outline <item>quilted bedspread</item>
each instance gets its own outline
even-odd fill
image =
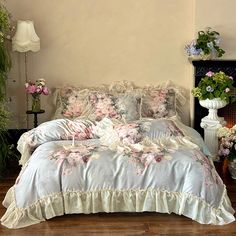
[[[207,156],[209,153],[207,148],[199,134],[191,128],[174,119],[145,119],[130,123],[123,123],[105,118],[99,122],[93,122],[89,120],[78,119],[73,121],[66,119],[59,119],[46,122],[22,135],[18,143],[18,149],[22,154],[20,162],[22,169],[14,184],[9,190],[4,200],[3,204],[7,209],[1,220],[2,225],[11,228],[19,228],[35,224],[59,215],[75,213],[122,212],[141,212],[145,211],[165,213],[173,213],[186,216],[200,223],[222,225],[234,221],[234,211],[227,195],[226,188],[216,171],[212,162]]]

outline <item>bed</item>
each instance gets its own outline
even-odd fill
[[[18,141],[18,149],[21,154],[20,162],[22,169],[13,186],[7,192],[3,204],[7,209],[1,220],[1,224],[9,228],[20,228],[32,225],[60,215],[79,213],[87,214],[102,212],[146,212],[173,213],[186,216],[202,224],[224,225],[234,221],[234,210],[227,195],[226,187],[217,173],[212,161],[209,157],[209,151],[201,137],[195,130],[183,124],[178,116],[184,101],[184,96],[180,89],[168,83],[164,86],[137,88],[132,84],[124,81],[108,86],[104,86],[97,88],[82,88],[66,87],[56,90],[55,95],[56,112],[54,118],[23,134]]]

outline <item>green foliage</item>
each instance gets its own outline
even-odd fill
[[[208,27],[205,31],[201,30],[202,31],[198,31],[197,39],[192,40],[189,44],[186,45],[185,48],[187,55],[191,58],[199,58],[205,60],[209,58],[215,58],[222,57],[222,55],[226,52],[219,46],[220,42],[220,35],[217,31],[212,31],[210,27]]]
[[[233,102],[234,94],[231,92],[234,90],[233,83],[233,78],[229,76],[228,76],[223,72],[221,71],[216,73],[209,71],[206,75],[206,76],[201,79],[197,87],[195,88],[191,91],[194,97],[196,97],[200,100],[210,99],[219,98],[228,102]]]
[[[1,145],[0,150],[0,179],[4,177],[4,173],[6,169],[8,159],[14,158],[19,159],[19,157],[15,148],[13,144],[10,145],[8,141],[8,135],[7,131],[0,131],[0,141]]]
[[[3,102],[1,103],[0,104],[0,132],[3,130],[5,130],[7,126],[9,118],[9,113],[7,109],[7,107],[6,109]]]
[[[6,81],[7,75],[11,67],[11,59],[9,54],[8,49],[5,43],[5,39],[7,38],[7,34],[9,33],[10,29],[10,17],[9,13],[3,4],[0,2],[0,132],[2,131],[1,130],[5,130],[7,124],[8,118],[8,113],[5,106],[5,102],[6,94],[5,95],[6,87]]]
[[[4,34],[8,32],[10,28],[10,15],[8,11],[2,3],[0,3],[0,30],[2,33],[1,35],[3,39],[4,35]],[[1,40],[2,44],[4,40]]]
[[[198,37],[196,41],[196,49],[200,49],[204,55],[208,55],[212,53],[217,54],[214,56],[218,57],[222,57],[222,56],[225,52],[224,50],[219,47],[220,34],[219,33],[215,31],[211,31],[211,29],[209,26],[206,31],[199,31],[198,33]]]
[[[7,74],[9,71],[11,67],[11,60],[8,49],[7,48],[5,42],[6,37],[7,39],[7,34],[9,33],[10,29],[10,16],[6,8],[0,3],[0,102],[3,102],[5,99],[5,89]]]
[[[3,177],[5,169],[6,169],[7,161],[7,160],[11,155],[12,157],[12,147],[8,142],[8,137],[6,129],[8,123],[9,117],[9,113],[5,107],[4,104],[5,104],[2,100],[0,103],[0,179]]]
[[[5,105],[6,95],[5,90],[6,92],[6,83],[7,75],[11,67],[11,60],[8,49],[6,45],[6,41],[7,35],[10,31],[10,16],[7,10],[4,5],[0,2],[0,176],[2,176],[7,162],[7,158],[12,155],[12,150],[11,145],[8,144],[7,133],[6,129],[9,118],[9,114],[7,109]]]

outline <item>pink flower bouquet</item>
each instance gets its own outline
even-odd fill
[[[27,93],[32,94],[32,96],[36,96],[41,94],[48,95],[50,94],[50,92],[48,88],[46,87],[45,80],[42,78],[41,78],[37,80],[36,81],[35,83],[30,81],[25,84],[25,89]]]

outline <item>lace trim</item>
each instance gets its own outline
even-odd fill
[[[3,202],[4,206],[8,206],[7,211],[1,219],[1,224],[9,228],[20,228],[35,224],[48,219],[65,214],[80,213],[85,213],[85,214],[101,212],[142,212],[144,211],[166,213],[175,213],[179,215],[184,215],[202,224],[211,224],[220,225],[227,224],[234,221],[234,212],[224,186],[224,191],[218,208],[214,207],[195,195],[188,193],[170,192],[165,190],[153,189],[141,190],[143,189],[121,190],[113,190],[109,189],[98,191],[85,192],[71,191],[56,193],[41,199],[26,208],[17,208],[14,195],[14,187],[10,189]]]

